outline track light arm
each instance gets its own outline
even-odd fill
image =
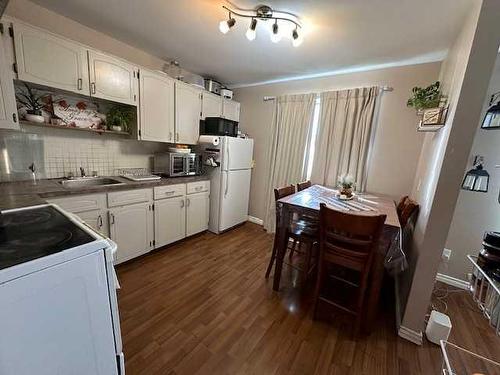
[[[235,15],[239,17],[246,18],[252,18],[262,20],[278,20],[287,21],[293,23],[296,27],[301,28],[301,24],[294,20],[289,18],[284,17],[274,16],[272,14],[272,9],[271,11],[271,15],[267,16],[266,14],[265,16],[258,12],[258,9],[251,11],[255,13],[256,14],[251,15],[240,13],[229,8],[223,5],[222,7],[229,12],[230,15]]]

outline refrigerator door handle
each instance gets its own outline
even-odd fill
[[[229,185],[229,174],[230,173],[226,172],[226,179],[225,190],[224,197],[226,197],[228,193]]]

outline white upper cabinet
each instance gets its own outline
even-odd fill
[[[222,116],[223,118],[239,122],[240,114],[240,103],[232,100],[224,99],[222,101]]]
[[[90,79],[90,94],[94,97],[109,100],[126,104],[137,105],[138,100],[137,96],[138,88],[138,81],[137,76],[138,68],[120,59],[94,51],[89,50],[88,55]]]
[[[175,127],[174,115],[175,109],[174,103],[175,85],[174,80],[164,74],[158,73],[141,68],[139,81],[140,99],[140,139],[149,141],[166,142],[174,143]]]
[[[0,128],[9,129],[19,129],[17,116],[17,112],[13,82],[13,78],[8,64],[2,38],[0,38]]]
[[[18,78],[25,81],[88,95],[89,91],[87,56],[86,48],[78,44],[44,31],[21,24],[13,23],[15,52]]]
[[[222,98],[218,95],[207,92],[203,92],[202,97],[202,119],[209,117],[222,117]]]
[[[175,116],[176,132],[175,143],[195,144],[198,142],[199,134],[199,123],[201,116],[201,90],[192,86],[177,81],[175,84]]]

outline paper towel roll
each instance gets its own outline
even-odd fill
[[[200,135],[199,138],[198,143],[203,144],[210,144],[214,146],[218,146],[220,143],[220,138],[219,136],[205,135]]]

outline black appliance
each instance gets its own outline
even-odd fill
[[[208,135],[229,136],[236,137],[238,134],[238,122],[218,117],[208,117],[204,120],[200,120],[200,135]]]
[[[500,232],[487,231],[484,235],[482,243],[483,247],[479,254],[478,259],[478,265],[482,268],[491,276],[500,281]]]

